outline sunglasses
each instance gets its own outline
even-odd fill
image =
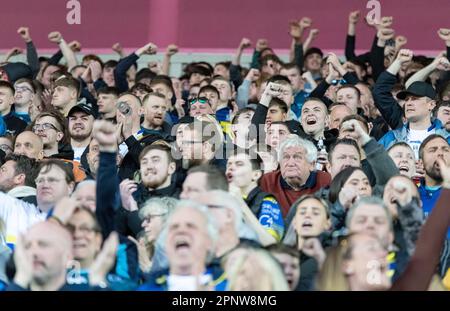
[[[189,100],[189,104],[191,104],[191,105],[196,103],[197,102],[201,103],[202,104],[210,104],[209,101],[209,99],[205,97],[195,97],[190,99]]]

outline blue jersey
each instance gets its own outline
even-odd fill
[[[266,229],[271,235],[275,237],[277,241],[281,241],[284,234],[285,229],[281,209],[277,201],[273,196],[269,195],[264,198],[261,204],[260,213],[259,211],[258,219],[261,225],[266,228]]]

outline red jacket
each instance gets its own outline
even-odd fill
[[[321,188],[329,185],[331,181],[331,177],[328,173],[320,171],[313,171],[306,182],[301,188],[301,190],[293,190],[282,177],[280,170],[279,170],[262,175],[260,186],[263,191],[273,194],[281,206],[283,217],[286,217],[292,204],[303,195],[308,194],[313,194]]]

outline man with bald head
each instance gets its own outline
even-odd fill
[[[16,269],[16,273],[13,282],[8,286],[7,290],[12,291],[28,290],[35,291],[51,291],[66,290],[70,289],[66,282],[66,271],[69,261],[73,259],[72,248],[72,238],[69,232],[63,227],[55,223],[48,221],[44,221],[33,225],[19,240],[16,246],[14,258]]]
[[[14,148],[14,153],[16,154],[25,155],[30,158],[40,160],[44,157],[44,148],[43,143],[40,137],[36,134],[30,131],[24,131],[16,137]]]
[[[352,113],[351,109],[347,106],[343,104],[337,104],[332,106],[331,106],[329,114],[330,122],[329,128],[332,129],[339,129],[342,121],[346,116],[348,116],[352,115]]]

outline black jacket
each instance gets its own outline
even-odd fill
[[[117,211],[116,217],[117,229],[119,233],[126,236],[130,235],[135,236],[142,231],[142,221],[139,217],[139,211],[130,212],[120,207]],[[151,191],[150,191],[141,184],[138,184],[138,189],[132,194],[137,203],[139,210],[144,202],[151,198],[158,197],[172,197],[178,199],[181,192],[181,190],[174,181],[175,176],[172,176],[172,182],[168,187]]]
[[[15,115],[13,111],[11,111],[11,112],[4,116],[3,115],[3,120],[5,121],[7,128],[7,134],[14,135],[12,136],[16,136],[19,134],[24,131],[27,126],[27,123]]]

